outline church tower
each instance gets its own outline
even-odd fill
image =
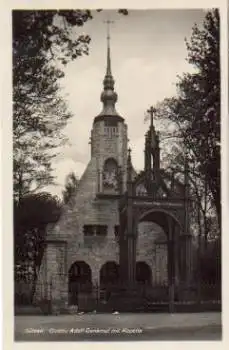
[[[114,87],[115,83],[111,69],[111,60],[110,37],[108,30],[107,41],[107,59],[105,76],[103,82],[103,90],[101,94],[102,112],[94,118],[91,133],[91,158],[80,180],[78,189],[71,201],[64,207],[60,219],[56,225],[48,229],[44,254],[38,277],[36,296],[38,300],[51,295],[52,300],[61,300],[66,304],[79,304],[77,291],[87,286],[90,295],[90,286],[104,285],[119,278],[119,240],[118,236],[119,226],[119,211],[118,202],[120,197],[126,189],[127,175],[127,146],[128,142],[127,129],[124,119],[116,110],[116,104],[118,97]],[[49,286],[49,290],[44,290]]]
[[[116,110],[115,105],[118,99],[118,96],[114,89],[115,82],[111,70],[111,61],[110,38],[109,32],[108,31],[107,42],[107,64],[106,73],[103,82],[103,90],[101,94],[101,101],[103,105],[101,113],[97,116],[94,119],[93,127],[91,133],[91,157],[96,158],[96,162],[98,171],[98,194],[113,194],[122,193],[125,189],[127,161],[127,126],[124,121],[123,116],[122,118]]]

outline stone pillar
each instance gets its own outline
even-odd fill
[[[55,239],[47,241],[47,282],[49,286],[49,296],[51,300],[52,308],[55,312],[59,310],[64,307],[68,300],[68,284],[66,272],[66,242]]]
[[[136,250],[135,245],[136,247],[136,241],[134,236],[133,235],[129,235],[131,236],[128,236],[128,281],[130,286],[131,286],[135,283],[136,257]]]
[[[174,247],[175,243],[174,236],[174,231],[173,222],[171,217],[168,217],[168,266],[168,274],[169,294],[169,312],[172,313],[174,312],[175,290],[175,251]]]
[[[100,271],[99,267],[95,266],[92,269],[92,282],[93,286],[99,286],[100,284]]]
[[[174,238],[175,242],[174,247],[174,271],[175,277],[174,275],[175,282],[175,286],[179,287],[180,279],[179,262],[180,246],[179,236],[180,232],[179,231],[179,227],[176,223],[174,230]]]
[[[119,223],[120,221],[119,230],[119,256],[120,276],[120,282],[124,285],[126,285],[127,277],[128,277],[127,268],[127,243],[126,228],[125,224],[124,219],[121,213],[120,212]]]
[[[132,170],[131,155],[131,151],[129,148],[128,152],[127,173],[127,229],[126,233],[127,245],[127,263],[128,269],[127,278],[128,284],[130,287],[134,284],[135,280],[136,257],[136,251],[135,242],[136,242],[135,238],[135,234],[136,226],[134,222],[133,203],[133,193]]]
[[[103,169],[100,169],[99,172],[99,191],[100,193],[103,192]]]
[[[94,306],[95,310],[97,308],[100,296],[100,270],[99,266],[96,265],[92,267],[92,294]]]
[[[128,273],[128,281],[129,285],[133,285],[135,281],[136,258],[136,238],[134,220],[133,215],[133,211],[132,198],[128,199],[127,222],[127,247],[127,251]]]
[[[192,276],[192,238],[190,234],[186,235],[185,236],[185,243],[184,241],[185,247],[185,254],[186,252],[185,261],[186,259],[185,263],[186,269],[185,271],[186,275],[185,277],[186,285],[189,286],[191,282]]]

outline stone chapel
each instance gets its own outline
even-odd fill
[[[115,83],[111,69],[110,39],[108,34],[106,73],[103,82],[103,90],[101,94],[102,110],[100,114],[94,117],[91,133],[91,158],[80,180],[78,189],[74,197],[65,207],[58,223],[48,229],[44,254],[38,277],[36,299],[48,298],[50,292],[53,299],[60,299],[69,304],[77,304],[77,291],[87,291],[96,286],[102,288],[110,283],[118,283],[120,276],[121,255],[128,257],[122,264],[131,265],[135,281],[153,286],[168,283],[168,264],[169,254],[166,241],[166,232],[162,228],[165,220],[163,215],[166,211],[166,205],[163,201],[171,197],[169,193],[174,193],[174,197],[170,202],[170,212],[174,212],[173,218],[178,217],[183,226],[182,230],[185,231],[185,223],[182,218],[184,205],[179,207],[173,180],[169,182],[170,190],[160,178],[160,171],[154,172],[154,180],[160,182],[154,195],[157,200],[154,204],[154,220],[149,219],[149,209],[153,202],[147,199],[147,190],[151,191],[145,181],[141,182],[141,175],[136,174],[131,162],[130,149],[128,152],[128,130],[124,117],[119,114],[116,108],[118,97],[114,87]],[[120,215],[125,212],[120,207],[120,199],[127,197],[130,190],[130,182],[136,178],[137,182],[131,188],[136,190],[135,197],[142,196],[143,200],[132,204],[132,208],[146,206],[148,210],[144,220],[140,220],[131,231],[137,232],[134,239],[135,248],[129,256],[121,246],[125,229],[120,230]],[[149,147],[159,150],[154,155],[154,166],[156,170],[160,165],[160,150],[153,144],[159,140],[151,119],[150,135],[154,138]],[[127,209],[127,222],[135,219],[134,208],[130,213]],[[147,151],[145,151],[145,175],[152,171],[151,166],[147,168]],[[158,207],[162,201],[165,208],[159,212]],[[146,138],[146,147],[149,142],[149,132]],[[186,249],[184,255],[188,256]],[[178,216],[181,209],[182,214]]]

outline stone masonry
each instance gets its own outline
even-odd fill
[[[127,181],[127,151],[128,145],[127,126],[123,118],[116,112],[115,105],[118,96],[114,91],[114,81],[111,73],[109,40],[108,40],[107,63],[107,70],[103,83],[104,89],[101,95],[101,100],[103,104],[103,110],[94,120],[91,135],[91,158],[80,180],[77,192],[69,204],[64,207],[60,220],[54,227],[49,227],[47,231],[46,247],[39,273],[36,294],[36,299],[50,297],[57,300],[62,299],[66,304],[68,299],[68,272],[74,262],[83,261],[90,267],[93,285],[100,285],[100,271],[103,265],[109,261],[119,263],[119,246],[114,227],[119,226],[118,191],[113,182],[113,175],[120,171],[122,183],[122,193],[126,191]],[[140,223],[139,228],[137,247],[137,260],[147,263],[152,272],[152,281],[167,282],[167,251],[164,242],[164,233],[151,223]],[[102,236],[86,236],[84,230],[84,225],[103,225],[107,227],[107,234]],[[108,174],[104,174],[105,165],[107,160],[112,160],[118,167],[108,170]],[[111,196],[104,197],[98,196],[109,192]],[[104,180],[105,175],[108,180],[108,187]]]

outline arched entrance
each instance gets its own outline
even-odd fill
[[[155,285],[162,284],[166,284],[168,280],[168,266],[167,262],[168,256],[167,243],[167,236],[162,227],[155,223],[151,221],[146,221],[142,220],[138,225],[137,231],[136,254],[136,260],[140,262],[149,259],[151,268],[151,284]],[[137,269],[136,270],[136,280],[139,280]]]
[[[69,289],[68,287],[69,295],[69,304],[72,305],[78,305],[78,299],[79,293],[90,293],[92,289],[92,275],[90,266],[85,262],[83,261],[75,261],[71,266],[68,273],[69,283]]]
[[[154,259],[156,280],[156,284],[163,284],[163,279],[165,282],[165,268],[167,271],[166,273],[167,277],[166,279],[169,285],[173,284],[179,280],[180,250],[180,232],[181,228],[180,224],[174,215],[167,211],[162,209],[154,209],[145,212],[141,215],[139,219],[139,223],[144,222],[150,222],[154,223],[159,226],[165,234],[156,234],[156,232],[149,232],[149,234],[154,235],[154,240],[152,250],[152,255],[155,254]],[[164,276],[161,278],[160,274]],[[154,267],[153,269],[153,275],[154,273]]]
[[[181,230],[181,226],[175,215],[171,213],[171,212],[164,209],[152,209],[142,213],[139,218],[139,222],[145,221],[149,222],[153,222],[160,226],[164,231],[168,236],[170,234],[169,230],[173,231],[175,226],[178,226]]]
[[[145,285],[151,285],[152,275],[150,266],[145,262],[141,261],[140,261],[136,263],[136,279],[137,283]]]
[[[112,261],[108,261],[103,265],[102,266],[100,270],[100,285],[101,287],[105,287],[109,285],[113,285],[118,283],[119,279],[119,266],[116,262]]]
[[[100,270],[100,288],[104,293],[104,300],[108,301],[112,292],[117,286],[119,282],[119,266],[116,262],[112,261],[108,261],[103,265],[102,266]]]

